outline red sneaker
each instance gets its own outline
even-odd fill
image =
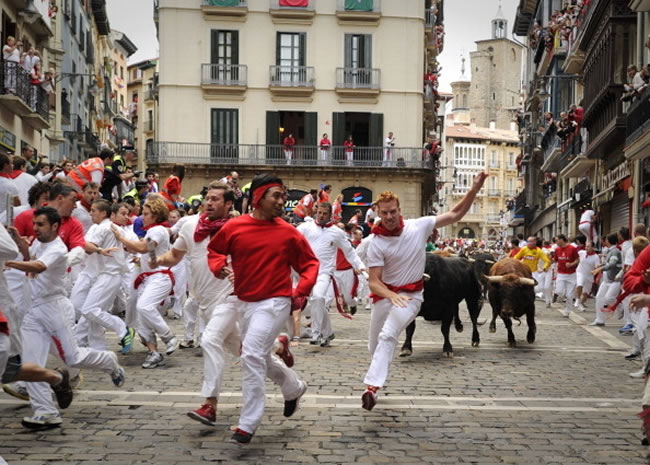
[[[643,424],[642,429],[643,434],[642,445],[649,445],[650,441],[650,406],[644,406],[642,412],[637,415],[643,420]]]
[[[290,368],[294,366],[294,359],[292,354],[290,351],[290,342],[289,336],[285,333],[283,333],[278,336],[277,341],[280,346],[280,350],[275,353],[282,359],[286,366]]]
[[[186,414],[192,419],[200,422],[206,425],[211,426],[216,426],[216,411],[215,407],[209,404],[203,404],[198,410],[191,411]]]
[[[235,442],[242,444],[246,444],[250,442],[252,438],[253,434],[237,428],[234,433],[232,437],[232,441]]]
[[[373,409],[377,402],[377,397],[376,393],[379,388],[375,386],[368,386],[366,390],[362,396],[362,408],[363,408],[369,411]]]

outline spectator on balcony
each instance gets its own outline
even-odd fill
[[[22,47],[22,42],[18,41],[12,36],[7,36],[7,44],[3,46],[3,55],[5,78],[4,80],[5,92],[16,93],[17,75],[21,54],[20,48]]]
[[[182,165],[174,165],[173,172],[166,180],[160,192],[165,201],[170,211],[176,209],[176,202],[184,200],[181,196],[182,188],[182,183],[185,173],[185,167]]]
[[[292,134],[290,134],[284,138],[283,143],[283,148],[286,160],[286,164],[291,164],[294,150],[294,146],[296,145],[296,141]]]
[[[574,121],[575,121],[578,126],[581,127],[584,116],[584,109],[582,106],[578,106],[574,104],[570,106],[569,114],[570,118]]]
[[[624,84],[624,89],[625,91],[620,100],[626,102],[631,101],[637,97],[642,93],[646,86],[646,84],[638,69],[636,65],[632,64],[627,67],[628,84]]]
[[[384,157],[382,165],[383,167],[387,167],[391,165],[392,150],[395,145],[396,138],[393,136],[393,132],[389,132],[387,137],[384,143]]]
[[[40,102],[38,100],[38,90],[43,83],[44,79],[40,69],[40,63],[33,63],[33,66],[30,72],[30,100],[29,105],[35,110]]]
[[[545,112],[544,115],[544,123],[543,130],[547,129],[551,126],[555,124],[552,112]]]
[[[354,157],[354,150],[356,146],[355,146],[352,135],[349,135],[347,139],[345,140],[343,144],[345,148],[345,152],[346,162],[347,166],[351,166],[353,165]]]
[[[326,164],[329,158],[329,153],[331,145],[332,145],[327,133],[324,133],[321,140],[319,144],[320,150],[320,155],[319,164],[323,165]]]
[[[38,51],[36,51],[33,47],[29,47],[31,48],[27,52],[23,54],[23,58],[22,63],[24,69],[30,74],[35,65],[40,65],[41,61],[40,55]]]
[[[55,78],[56,74],[53,69],[49,68],[45,73],[41,83],[41,87],[48,95],[54,93],[55,82]]]

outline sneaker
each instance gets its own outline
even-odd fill
[[[627,360],[635,360],[639,358],[641,354],[640,351],[634,351],[626,355],[625,356],[624,358]]]
[[[84,379],[81,371],[79,371],[79,373],[75,376],[70,378],[70,382],[71,388],[75,391],[79,389],[79,388],[83,383]]]
[[[21,400],[30,401],[30,397],[25,386],[21,384],[17,383],[12,383],[8,384],[3,384],[2,389],[8,394]]]
[[[545,305],[547,309],[550,309],[551,307],[551,303],[547,302]]]
[[[587,309],[586,308],[583,304],[579,304],[578,306],[578,310],[581,312],[586,312]]]
[[[113,384],[117,387],[121,387],[124,385],[125,381],[125,371],[122,367],[118,365],[118,367],[110,374]]]
[[[317,345],[321,344],[322,341],[320,336],[317,334],[312,334],[312,336],[310,342],[311,345]]]
[[[299,393],[297,397],[293,400],[287,401],[285,399],[284,405],[284,409],[283,413],[284,417],[291,417],[295,413],[298,408],[299,402],[302,396],[304,395],[308,388],[308,385],[304,381],[300,381],[301,385]]]
[[[179,347],[181,349],[195,348],[194,342],[193,340],[185,341],[180,342]]]
[[[368,387],[362,396],[362,408],[367,409],[365,410],[371,411],[377,403],[377,397],[376,393],[379,388],[375,386],[368,386]]]
[[[52,386],[52,391],[53,389],[58,404],[61,409],[67,409],[72,402],[73,398],[73,393],[70,384],[69,371],[65,368],[55,368],[55,370],[61,374],[62,378],[61,382],[56,385]]]
[[[142,368],[148,369],[152,369],[164,364],[164,359],[163,355],[158,352],[149,352],[143,364],[142,363]]]
[[[294,366],[294,359],[290,349],[289,337],[287,333],[283,333],[278,336],[277,341],[280,346],[280,350],[275,354],[284,362],[286,366],[290,368]]]
[[[605,323],[604,322],[600,322],[596,320],[594,320],[594,321],[588,324],[588,326],[595,326],[604,327],[605,325]]]
[[[365,310],[371,310],[371,304],[368,302],[365,306]]]
[[[637,379],[644,378],[645,376],[645,371],[643,368],[639,370],[638,371],[629,373],[629,376],[633,378],[639,378]]]
[[[60,415],[57,411],[57,413],[51,413],[40,415],[36,415],[29,417],[24,417],[22,421],[23,426],[34,429],[46,427],[54,427],[62,425],[62,420]]]
[[[350,314],[354,316],[357,312],[357,308],[356,306],[352,306],[348,309],[350,310]]]
[[[176,336],[172,336],[166,343],[166,354],[169,355],[173,354],[178,348],[180,344],[179,340]]]
[[[566,309],[562,311],[564,317],[567,318],[570,316],[571,311]]]
[[[628,324],[618,329],[619,333],[623,334],[630,333],[634,330],[634,325],[630,324]]]
[[[253,436],[253,434],[240,429],[241,428],[237,428],[234,433],[231,439],[231,440],[240,444],[248,444],[251,440]]]
[[[329,347],[331,342],[331,341],[335,339],[335,335],[336,334],[332,333],[325,339],[322,339],[320,345],[322,347]]]
[[[188,417],[199,422],[209,426],[216,426],[216,411],[215,407],[209,404],[204,404],[198,409],[194,410],[187,413]]]
[[[121,340],[119,344],[122,346],[121,352],[123,355],[127,354],[131,351],[136,334],[135,329],[127,327],[127,332],[125,336]]]

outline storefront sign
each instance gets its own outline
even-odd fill
[[[291,212],[295,209],[299,202],[303,197],[309,193],[309,192],[303,190],[295,189],[291,189],[287,191],[288,197],[284,205],[287,212]]]
[[[360,187],[350,187],[352,188],[347,188],[342,191],[343,196],[343,200],[342,204],[345,206],[353,206],[358,207],[362,206],[369,207],[372,203],[372,191],[366,188]]]
[[[609,187],[613,185],[619,181],[631,175],[630,165],[626,162],[623,162],[610,171],[606,172],[603,178],[603,187],[605,188]]]
[[[10,151],[15,153],[16,149],[16,136],[12,133],[4,128],[0,127],[0,145]]]

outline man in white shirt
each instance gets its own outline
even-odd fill
[[[599,238],[595,223],[597,219],[596,213],[589,206],[581,215],[581,216],[578,228],[581,233],[596,246]]]
[[[14,157],[13,162],[14,182],[18,190],[21,205],[28,205],[28,192],[31,187],[38,182],[36,177],[26,172],[26,161],[19,157]]]
[[[436,217],[430,216],[403,222],[398,198],[393,192],[383,192],[375,202],[381,222],[373,228],[374,237],[369,246],[367,263],[369,268],[369,282],[375,303],[371,316],[369,340],[368,347],[373,359],[363,382],[368,386],[362,396],[362,408],[371,411],[376,404],[377,391],[385,384],[400,334],[415,318],[419,312],[423,297],[423,277],[426,261],[426,243],[433,230],[459,221],[469,210],[488,175],[482,172],[475,177],[473,185],[469,191],[453,209]]]
[[[0,154],[0,213],[6,212],[7,204],[11,206],[20,206],[21,202],[18,189],[12,177],[13,166],[8,156],[4,154]]]
[[[598,255],[594,250],[593,242],[587,241],[584,250],[580,250],[578,253],[580,260],[576,272],[576,295],[578,299],[578,309],[582,312],[587,311],[584,305],[593,285],[594,279],[593,270],[600,265],[600,259]]]
[[[298,229],[306,238],[320,263],[318,278],[311,294],[312,336],[310,343],[314,345],[318,344],[322,347],[328,346],[335,337],[326,305],[327,292],[332,283],[336,263],[337,249],[341,249],[346,258],[358,274],[365,267],[347,238],[346,234],[331,221],[332,207],[330,203],[322,202],[317,205],[314,221],[301,224]]]
[[[384,145],[384,157],[382,166],[386,167],[390,166],[391,159],[392,153],[392,148],[394,147],[396,139],[393,135],[393,132],[389,132],[388,136],[385,140]]]
[[[109,312],[122,284],[122,274],[127,270],[124,251],[115,238],[111,228],[111,204],[107,201],[100,199],[92,203],[90,212],[94,226],[86,235],[86,253],[90,254],[86,260],[86,269],[82,273],[83,277],[77,280],[71,294],[71,300],[75,308],[76,313],[81,316],[77,328],[77,337],[79,341],[87,338],[89,346],[104,351],[107,347],[103,332],[107,329],[114,331],[119,339],[123,354],[127,354],[131,350],[135,334],[135,330],[126,326],[123,320]]]
[[[74,310],[65,295],[64,281],[68,264],[66,246],[58,235],[58,229],[61,223],[61,216],[53,207],[41,207],[34,212],[34,231],[36,239],[29,250],[29,256],[34,258],[30,261],[7,261],[4,266],[29,273],[35,277],[30,282],[32,289],[32,306],[22,322],[22,337],[30,343],[24,346],[24,361],[41,366],[45,365],[52,343],[57,354],[66,365],[77,368],[95,368],[109,373],[115,386],[120,387],[125,383],[125,373],[118,363],[117,356],[112,352],[81,348],[77,344],[73,336]],[[34,412],[33,416],[23,418],[23,425],[29,428],[60,425],[62,421],[59,413],[53,403],[47,383],[28,383],[27,387]]]
[[[100,191],[99,185],[93,182],[90,182],[85,184],[82,190],[80,199],[76,203],[76,207],[72,212],[71,216],[77,219],[82,225],[85,233],[87,233],[93,224],[93,221],[90,214],[92,204],[100,198]]]

